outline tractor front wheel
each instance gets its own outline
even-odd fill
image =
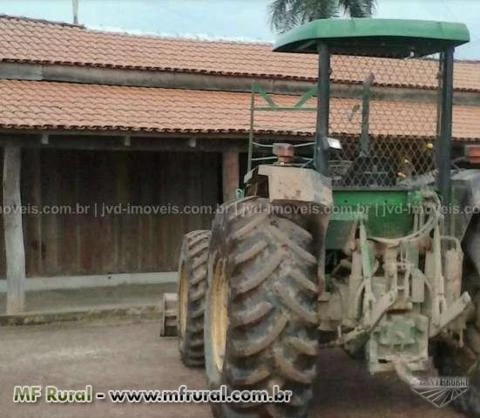
[[[179,343],[179,348],[182,360],[185,365],[191,367],[200,366],[204,366],[204,343],[203,339],[204,329],[204,321],[205,299],[207,287],[207,269],[208,249],[210,237],[210,231],[198,230],[186,234],[184,238],[180,255],[179,267],[178,292],[178,320],[177,324]]]

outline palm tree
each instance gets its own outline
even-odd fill
[[[279,32],[284,32],[298,25],[317,19],[334,17],[338,16],[340,9],[345,13],[353,17],[369,17],[373,14],[377,0],[273,0],[269,6],[270,16],[270,21],[273,29]]]

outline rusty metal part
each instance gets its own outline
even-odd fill
[[[273,154],[278,158],[277,165],[288,165],[294,162],[295,154],[295,149],[293,145],[288,143],[274,143],[273,146]]]
[[[177,325],[178,297],[176,293],[165,293],[162,298],[162,309],[160,331],[160,336],[162,337],[177,336]]]
[[[469,162],[472,164],[476,165],[480,164],[480,146],[478,145],[470,145],[465,147],[465,153]]]
[[[295,167],[282,167],[270,165],[260,165],[245,176],[244,180],[247,185],[247,196],[253,195],[256,188],[253,186],[267,182],[265,195],[261,195],[258,197],[268,197],[271,203],[276,204],[282,204],[295,202],[310,203],[330,209],[333,203],[331,184],[330,179],[313,170]]]

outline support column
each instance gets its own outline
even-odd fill
[[[4,216],[3,214],[6,258],[7,294],[7,314],[12,315],[24,312],[25,289],[25,255],[23,235],[21,205],[20,185],[21,163],[21,148],[13,145],[7,145],[4,149],[3,184],[3,194]]]
[[[239,186],[240,183],[239,178],[239,156],[238,152],[227,151],[223,153],[222,166],[223,197],[223,201],[225,202],[233,200],[236,198],[236,190]]]
[[[438,188],[442,197],[442,202],[445,207],[449,207],[451,200],[451,164],[452,130],[453,96],[453,78],[454,56],[454,47],[447,47],[443,53],[442,90],[442,102],[440,126],[440,138],[437,147]]]
[[[319,58],[318,72],[317,117],[315,154],[314,158],[316,170],[328,177],[329,145],[328,141],[329,131],[330,97],[330,54],[327,44],[323,42],[319,42],[318,49],[318,60]]]

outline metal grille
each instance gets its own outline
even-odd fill
[[[437,135],[438,105],[439,100],[438,59],[396,59],[341,56],[333,56],[331,62],[331,88],[329,136],[341,140],[343,149],[330,151],[330,172],[335,188],[363,188],[368,187],[393,188],[404,187],[416,176],[432,171],[435,167],[435,144]],[[264,144],[278,141],[274,135],[298,135],[290,142],[299,141],[311,142],[314,138],[316,110],[316,88],[301,97],[268,95],[256,86],[252,96],[252,111],[250,151],[251,166],[274,161]],[[298,164],[304,166],[311,164],[314,145],[299,148]],[[270,140],[262,141],[255,138],[258,133],[272,133]]]
[[[334,154],[331,164],[331,173],[335,187],[404,187],[414,176],[434,170],[434,146],[437,133],[438,75],[438,61],[431,59],[397,59],[332,56],[330,124],[330,134],[342,140],[343,151]],[[339,161],[342,165],[338,173],[337,169]]]

